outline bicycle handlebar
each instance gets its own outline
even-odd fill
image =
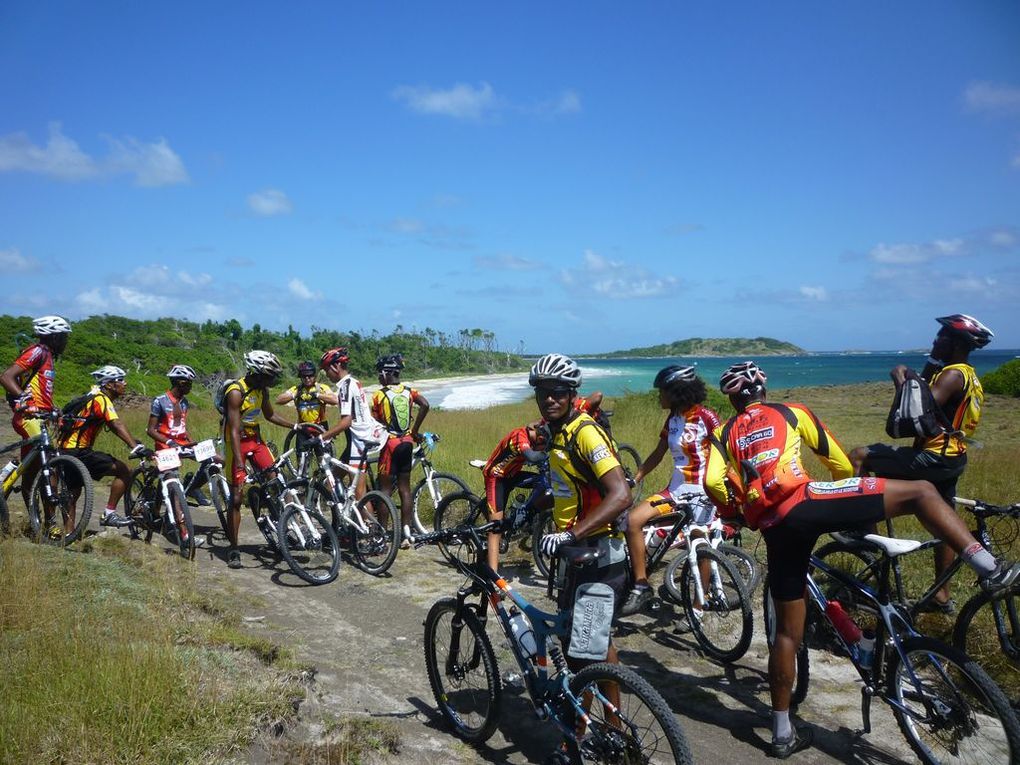
[[[976,500],[959,497],[954,497],[954,502],[959,505],[968,508],[974,515],[987,517],[999,515],[1020,518],[1020,503],[1016,503],[1009,505],[996,505],[985,502],[981,500]]]

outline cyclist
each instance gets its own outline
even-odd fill
[[[381,388],[373,394],[372,415],[387,428],[388,438],[380,454],[378,467],[380,489],[385,493],[391,493],[395,474],[401,502],[401,511],[404,537],[400,549],[408,549],[413,510],[411,500],[410,481],[414,444],[420,440],[420,427],[430,408],[427,399],[417,391],[401,383],[400,376],[404,366],[402,357],[398,354],[379,357],[376,364]],[[418,409],[412,425],[411,418],[415,405]]]
[[[108,500],[100,525],[117,527],[127,525],[131,522],[115,512],[117,504],[125,493],[130,477],[130,467],[124,462],[107,453],[93,449],[94,442],[104,427],[110,430],[131,449],[130,456],[135,457],[144,451],[144,445],[131,435],[117,414],[113,402],[124,394],[126,387],[126,373],[122,368],[112,365],[106,365],[90,373],[96,382],[75,412],[65,420],[68,425],[62,425],[57,446],[63,452],[75,456],[84,464],[92,478],[97,480],[107,476],[113,477]],[[80,492],[81,486],[72,486],[72,491]],[[73,525],[73,517],[67,520]],[[65,533],[69,533],[70,528],[65,528]]]
[[[953,507],[959,479],[967,465],[967,441],[973,434],[980,418],[983,395],[983,390],[974,368],[969,363],[970,351],[985,347],[993,337],[992,331],[975,318],[962,313],[936,318],[941,327],[935,338],[922,376],[929,384],[933,397],[954,430],[928,438],[916,438],[912,446],[895,447],[880,443],[854,449],[849,456],[857,474],[872,473],[880,477],[905,479],[923,479],[932,482],[946,503]],[[948,580],[931,601],[934,610],[949,614],[955,610]],[[935,547],[936,578],[949,567],[954,559],[953,550],[945,545]],[[903,384],[907,366],[899,365],[892,369],[890,375],[898,387]]]
[[[343,432],[347,433],[347,445],[340,460],[362,470],[367,467],[367,454],[372,449],[385,442],[388,437],[386,429],[372,417],[364,389],[360,382],[349,373],[349,350],[343,346],[325,351],[320,358],[320,366],[325,372],[330,381],[336,384],[336,396],[340,412],[340,418],[337,424],[320,435],[321,441],[328,441]],[[366,493],[366,472],[361,472],[355,486],[355,497],[359,499]]]
[[[796,650],[802,640],[806,610],[804,587],[811,553],[819,534],[866,527],[884,518],[913,513],[929,532],[949,543],[977,573],[983,590],[1004,594],[1020,577],[1020,565],[997,560],[975,540],[962,522],[928,481],[909,481],[855,476],[847,455],[817,417],[803,404],[766,404],[766,376],[753,361],[733,365],[721,375],[720,386],[738,413],[717,430],[710,443],[705,486],[720,506],[742,507],[748,526],[761,530],[766,544],[770,592],[776,606],[777,632],[769,657],[769,680],[773,713],[771,755],[783,759],[811,744],[811,729],[794,729],[788,719]],[[799,456],[804,445],[814,451],[832,474],[834,482],[813,482]],[[727,489],[728,473],[735,488]],[[736,477],[743,468],[745,480]]]
[[[191,391],[196,374],[193,368],[187,365],[178,364],[173,366],[167,373],[171,385],[170,389],[153,399],[147,426],[147,433],[153,440],[156,451],[179,446],[191,446],[195,442],[187,433],[187,416],[190,406],[187,395]],[[200,489],[208,479],[203,470],[188,491],[188,496],[200,505],[209,505],[210,501]],[[196,544],[201,544],[204,540],[196,539]]]
[[[12,425],[16,433],[24,439],[35,437],[41,433],[41,424],[33,415],[37,412],[49,412],[53,410],[53,396],[55,372],[54,362],[62,353],[66,347],[71,329],[69,322],[61,317],[53,315],[38,317],[33,322],[33,332],[37,339],[36,343],[28,346],[0,376],[0,384],[5,389],[7,401],[14,413]],[[23,496],[27,507],[32,484],[38,471],[38,463],[26,467],[21,484]],[[21,450],[22,458],[30,451],[31,446],[23,446]]]
[[[296,409],[299,422],[318,425],[324,429],[328,427],[326,416],[326,405],[337,405],[336,395],[329,386],[316,380],[317,368],[311,361],[303,361],[298,366],[299,384],[291,387],[276,397],[275,403],[279,405],[293,403]],[[304,445],[305,434],[298,432],[298,449]]]
[[[596,562],[578,571],[570,588],[560,588],[558,606],[572,610],[572,629],[565,648],[568,663],[575,672],[587,664],[598,661],[619,662],[618,654],[611,640],[611,624],[621,601],[627,575],[625,544],[613,524],[631,503],[631,491],[607,435],[589,415],[576,411],[572,405],[583,376],[575,361],[557,352],[540,358],[531,369],[528,383],[535,388],[536,403],[550,430],[549,455],[550,479],[552,484],[553,518],[557,531],[542,537],[540,544],[543,553],[553,557],[562,545],[576,545],[597,548],[600,554]],[[604,690],[612,703],[620,701],[612,688]],[[561,749],[547,761],[563,760]],[[562,583],[565,568],[562,564],[557,576]]]
[[[657,467],[668,449],[672,455],[674,468],[669,484],[664,490],[649,497],[629,512],[626,533],[634,580],[634,584],[621,610],[622,616],[637,613],[652,596],[652,590],[648,582],[645,558],[644,525],[657,515],[672,512],[672,507],[668,503],[653,505],[657,501],[672,499],[684,494],[700,494],[702,499],[691,503],[693,512],[692,523],[705,526],[712,521],[716,510],[703,489],[705,461],[709,437],[720,424],[719,415],[702,404],[708,398],[704,381],[696,375],[694,367],[673,365],[660,369],[652,384],[658,389],[660,406],[669,412],[661,430],[658,444],[634,476],[636,484]]]
[[[285,428],[302,430],[302,423],[291,423],[274,412],[267,389],[277,384],[282,373],[282,366],[278,358],[270,352],[262,350],[251,350],[244,357],[246,372],[245,376],[228,384],[224,390],[224,418],[223,433],[227,471],[231,481],[231,505],[228,515],[228,567],[235,569],[242,567],[238,545],[242,488],[246,478],[245,460],[249,458],[258,470],[265,470],[273,465],[275,458],[261,438],[260,423],[262,419]]]
[[[501,520],[506,507],[506,482],[518,474],[526,463],[528,453],[545,450],[548,440],[548,430],[540,420],[512,430],[504,437],[492,452],[482,470],[483,479],[485,487],[489,520]],[[500,543],[502,532],[491,532],[488,538],[488,565],[498,571]]]

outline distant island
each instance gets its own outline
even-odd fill
[[[600,354],[589,354],[588,357],[611,358],[629,358],[732,356],[796,355],[805,354],[805,350],[794,344],[766,337],[754,338],[690,338],[670,343],[644,347],[640,347]]]

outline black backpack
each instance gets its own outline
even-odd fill
[[[928,438],[947,432],[953,431],[953,427],[935,400],[927,382],[911,369],[906,369],[904,383],[898,387],[887,419],[886,432],[891,438]]]
[[[58,437],[61,441],[65,440],[74,432],[96,422],[102,421],[104,418],[94,415],[82,416],[82,412],[98,394],[91,392],[82,395],[71,400],[61,408],[58,424]]]

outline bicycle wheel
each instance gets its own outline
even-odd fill
[[[397,555],[401,539],[400,517],[398,511],[390,498],[377,490],[366,493],[356,504],[363,522],[368,531],[367,535],[349,526],[352,536],[352,551],[355,564],[361,570],[369,574],[378,576],[386,572],[391,566]]]
[[[337,578],[341,558],[337,536],[332,527],[318,511],[291,503],[285,506],[277,531],[278,544],[281,554],[294,573],[306,582],[315,585],[327,584]]]
[[[719,661],[732,662],[742,657],[749,647],[753,630],[753,618],[750,600],[740,575],[726,557],[704,543],[697,548],[697,570],[692,570],[687,560],[681,574],[682,603],[691,629],[698,643],[707,655]],[[701,576],[705,601],[698,605],[695,576]],[[710,568],[709,581],[705,583],[704,570]]]
[[[9,524],[9,516],[6,499],[1,490],[0,493],[0,535],[5,536],[9,533],[10,529]]]
[[[485,500],[467,491],[462,491],[447,496],[442,500],[436,510],[434,521],[437,531],[464,525],[482,526],[487,520]],[[465,562],[471,562],[466,558],[471,555],[470,548],[464,543],[457,541],[446,543],[436,543],[445,558],[451,562],[459,559]],[[482,544],[487,541],[483,537]]]
[[[476,615],[468,608],[458,611],[457,600],[451,596],[434,602],[426,618],[424,628],[424,653],[428,678],[440,712],[452,726],[456,735],[471,743],[481,743],[488,739],[496,729],[501,705],[501,680],[491,642]]]
[[[953,634],[953,646],[974,659],[983,666],[992,666],[1000,661],[996,655],[1000,650],[1013,664],[1020,663],[1020,599],[1016,594],[997,599],[984,592],[977,594],[965,603],[955,623]],[[1015,692],[1016,688],[1010,688],[1010,692]]]
[[[427,476],[417,483],[413,489],[412,494],[413,522],[418,533],[425,533],[432,528],[437,529],[441,527],[435,525],[436,512],[442,499],[455,493],[471,491],[465,482],[455,475],[437,472],[432,475],[431,482]]]
[[[726,557],[740,575],[744,583],[748,596],[752,597],[761,581],[761,570],[757,562],[752,555],[738,546],[727,543],[721,543],[716,549]]]
[[[537,568],[544,577],[548,578],[550,574],[551,558],[542,552],[540,542],[542,537],[556,531],[552,510],[547,509],[539,512],[533,523],[532,532],[532,554]]]
[[[880,559],[865,549],[837,541],[827,542],[813,554],[832,568],[845,573],[876,591],[879,587]],[[828,600],[838,600],[848,613],[860,609],[874,611],[873,607],[866,601],[860,599],[856,592],[826,574],[820,569],[812,569],[812,575]]]
[[[802,640],[801,644],[798,648],[795,660],[795,676],[791,694],[791,705],[796,706],[803,702],[808,690],[810,675],[808,647],[806,641]],[[774,643],[777,630],[777,625],[775,609],[769,586],[767,575],[763,583],[763,612],[766,641],[770,651]],[[807,622],[814,620],[814,609],[808,604],[807,615]],[[805,632],[809,629],[806,623]]]
[[[642,463],[641,457],[637,451],[632,445],[625,443],[617,444],[619,450],[617,455],[627,477],[632,479],[636,474]],[[642,495],[641,486],[635,484],[634,491],[636,495]]]
[[[140,465],[132,470],[127,485],[124,496],[124,502],[125,514],[129,516],[137,514],[135,509],[135,505],[144,494],[147,474],[146,466]]]
[[[214,472],[210,471],[208,482],[211,500],[221,527],[226,536],[227,528],[226,514],[230,507],[231,500],[230,487],[228,481],[222,473],[218,471]]]
[[[932,638],[917,636],[906,639],[902,645],[904,661],[897,652],[889,652],[887,671],[887,691],[894,701],[893,710],[902,733],[923,762],[932,764],[959,763],[997,765],[1020,762],[1020,725],[1006,697],[990,677],[967,655]]]
[[[70,455],[59,455],[50,460],[47,466],[39,472],[32,485],[29,507],[29,518],[32,534],[35,540],[67,545],[82,537],[91,516],[94,490],[91,476],[81,461]],[[73,524],[69,532],[64,532],[69,518]],[[47,487],[47,472],[49,476],[49,482]]]
[[[675,716],[661,695],[646,681],[629,668],[619,664],[597,663],[584,668],[571,679],[570,688],[572,695],[587,706],[588,721],[579,744],[581,759],[586,763],[641,763],[687,765],[693,761],[685,735]],[[573,706],[564,710],[568,721],[574,718]]]
[[[178,482],[168,484],[167,491],[170,505],[165,516],[166,535],[177,547],[182,558],[193,561],[195,554],[195,548],[194,527],[189,507],[182,488]]]

